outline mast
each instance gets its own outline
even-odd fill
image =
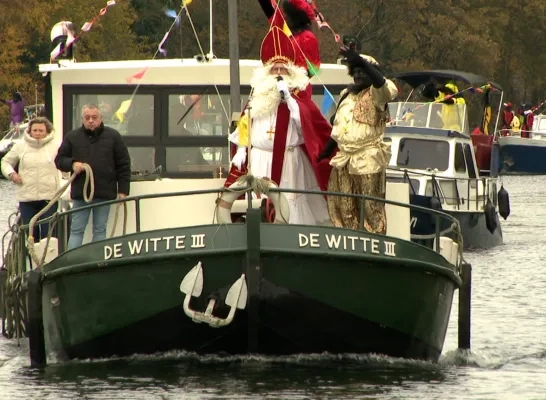
[[[209,61],[210,61],[214,58],[213,51],[213,0],[210,0],[209,9]]]
[[[237,0],[228,0],[228,17],[229,39],[230,76],[230,109],[232,117],[235,113],[240,114],[241,110],[240,79],[239,57],[238,28]]]

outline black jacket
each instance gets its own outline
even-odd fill
[[[55,158],[55,163],[58,169],[65,172],[72,172],[72,164],[77,161],[89,164],[93,171],[95,187],[94,198],[108,200],[116,199],[118,193],[129,194],[131,175],[131,165],[129,153],[118,131],[109,127],[102,125],[94,131],[90,131],[82,126],[66,134]],[[73,182],[71,186],[71,199],[83,199],[83,188],[85,180],[85,173],[81,173]]]

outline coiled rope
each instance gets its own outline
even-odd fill
[[[62,196],[67,189],[79,174],[72,174],[69,179],[57,192],[45,207],[32,218],[29,223],[29,234],[27,238],[27,247],[29,254],[36,265],[38,269],[44,264],[51,237],[58,219],[58,212],[54,214],[50,227],[45,247],[41,258],[36,254],[33,234],[35,225],[39,218],[49,210]],[[93,170],[89,164],[82,163],[83,169],[83,173],[85,173],[85,179],[83,189],[83,198],[86,203],[91,203],[94,197],[95,189]],[[115,214],[114,221],[110,237],[114,235],[118,220],[120,204],[117,205]],[[123,202],[124,212],[123,235],[126,235],[127,219],[127,204]]]

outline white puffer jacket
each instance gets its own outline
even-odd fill
[[[3,175],[8,179],[10,174],[14,172],[14,168],[19,161],[18,173],[22,181],[22,185],[15,185],[18,187],[17,200],[21,202],[25,202],[41,200],[50,200],[54,197],[60,186],[60,173],[57,169],[54,162],[60,143],[54,139],[54,132],[52,132],[43,139],[39,140],[31,137],[28,133],[24,133],[24,140],[17,142],[1,160],[1,170]]]

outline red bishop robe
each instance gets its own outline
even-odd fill
[[[316,160],[319,154],[324,148],[330,137],[332,127],[322,114],[311,98],[305,95],[301,96],[299,94],[292,94],[299,107],[302,132],[304,141],[303,148],[313,168],[316,178],[321,190],[327,190],[328,182],[332,166],[329,165],[330,158],[324,159],[318,162]],[[290,115],[290,111],[285,103],[281,103],[278,108],[273,149],[273,161],[271,174],[271,178],[278,186],[279,184],[283,166]],[[241,176],[247,174],[246,163],[240,170],[231,165],[229,176],[223,186],[228,187],[232,184]],[[247,150],[247,161],[248,155],[250,150]]]

